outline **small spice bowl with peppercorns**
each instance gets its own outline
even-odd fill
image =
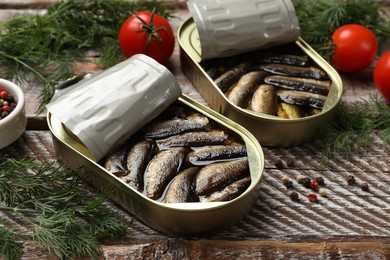
[[[9,145],[18,139],[22,135],[25,130],[27,123],[27,119],[25,113],[25,99],[24,94],[21,88],[15,84],[9,81],[4,79],[0,79],[0,149],[1,149]]]

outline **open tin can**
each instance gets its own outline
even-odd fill
[[[48,123],[59,159],[71,167],[84,169],[83,174],[88,182],[99,189],[103,189],[109,185],[113,185],[114,189],[112,199],[121,206],[147,225],[161,232],[174,235],[182,235],[186,236],[212,232],[228,227],[240,219],[251,207],[258,197],[259,186],[264,166],[264,156],[260,145],[254,136],[241,126],[182,94],[178,99],[175,104],[205,116],[211,121],[213,125],[225,131],[245,144],[249,167],[250,184],[241,194],[231,200],[218,202],[201,202],[167,203],[150,198],[143,193],[125,183],[121,178],[110,172],[100,163],[95,160],[92,154],[83,143],[58,120],[48,113],[47,117]]]
[[[248,129],[259,141],[262,145],[283,147],[300,144],[314,138],[323,126],[333,120],[343,92],[341,79],[337,72],[317,53],[300,37],[283,44],[279,42],[277,46],[263,46],[259,45],[259,50],[248,49],[246,53],[241,49],[235,54],[205,57],[202,53],[206,46],[209,50],[209,45],[202,42],[207,34],[202,31],[203,39],[200,35],[198,26],[192,17],[182,24],[178,31],[178,39],[180,47],[181,63],[181,67],[183,72],[198,90],[211,108]],[[329,84],[326,91],[326,100],[322,99],[321,110],[311,114],[300,117],[290,118],[282,118],[274,114],[268,114],[252,110],[232,102],[227,96],[227,91],[223,90],[217,83],[217,79],[212,77],[208,70],[211,64],[222,63],[225,70],[231,61],[238,60],[245,56],[253,60],[258,55],[270,56],[271,52],[277,51],[281,49],[283,53],[289,54],[289,50],[294,50],[293,56],[305,55],[311,67],[318,69],[325,73]],[[225,12],[223,16],[229,16],[230,12]],[[231,25],[228,29],[234,30],[235,26]],[[210,15],[209,19],[213,22],[214,17]],[[247,25],[253,28],[253,23]],[[253,2],[263,2],[261,1],[250,1]],[[202,26],[201,31],[205,30]],[[214,1],[208,1],[209,4]],[[293,28],[293,35],[295,31]]]

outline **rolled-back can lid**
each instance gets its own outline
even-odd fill
[[[205,59],[230,56],[253,50],[279,45],[294,41],[299,37],[299,26],[294,7],[290,0],[189,0],[187,4],[195,22],[199,35],[201,46],[201,58]]]
[[[173,75],[165,67],[146,55],[138,54],[102,72],[58,92],[47,106],[48,110],[55,118],[63,123],[91,152],[97,161],[104,156],[116,145],[133,134],[161,113],[181,95],[181,88]]]

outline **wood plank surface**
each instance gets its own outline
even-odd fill
[[[249,213],[233,226],[216,233],[197,237],[176,237],[163,234],[150,228],[137,220],[131,224],[128,235],[124,238],[104,240],[102,244],[105,259],[256,259],[390,259],[390,147],[383,142],[374,134],[370,143],[360,151],[355,151],[350,158],[336,157],[326,164],[321,164],[321,144],[315,141],[297,146],[286,148],[263,147],[265,159],[265,168],[257,201]],[[48,130],[45,114],[38,115],[35,113],[39,103],[40,86],[27,85],[23,87],[26,94],[26,110],[28,117],[28,128],[20,139],[10,146],[0,151],[0,157],[9,156],[20,158],[27,156],[43,161],[56,161],[57,157],[53,144],[51,134]],[[344,86],[343,101],[349,104],[366,97],[376,91],[372,81],[372,68],[358,74],[341,74]],[[34,0],[0,0],[0,21],[8,19],[18,13],[44,13],[47,5],[57,0],[40,1]],[[176,77],[184,93],[204,104],[208,105],[180,70],[179,47],[177,43],[168,67]],[[304,175],[311,178],[324,177],[327,196],[319,198],[319,203],[311,203],[306,198],[309,190],[296,182],[296,175]],[[51,259],[56,258],[34,242],[25,242],[23,259]],[[174,17],[170,22],[175,31],[190,15],[185,5],[185,1],[171,1],[169,3],[176,6]],[[120,217],[130,222],[134,217],[111,201],[106,205],[116,211]],[[353,174],[358,183],[367,182],[369,186],[369,191],[364,191],[358,186],[347,185],[346,177]],[[11,213],[0,212],[0,218],[5,217],[10,224],[22,225]],[[293,188],[286,188],[281,179],[286,174],[293,182]],[[292,201],[289,195],[295,190],[301,198],[299,202]],[[380,1],[386,10],[390,10],[388,1]]]

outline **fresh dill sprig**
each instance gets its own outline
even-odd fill
[[[307,42],[322,56],[329,61],[333,52],[333,48],[331,40],[331,36],[336,29],[341,26],[350,23],[363,25],[372,30],[376,36],[379,42],[382,46],[387,43],[384,41],[390,37],[390,20],[375,2],[368,0],[345,0],[339,1],[317,0],[291,0],[295,8],[300,27],[301,37]]]
[[[114,212],[103,205],[111,194],[112,186],[96,195],[88,193],[78,172],[62,166],[56,167],[52,164],[39,162],[28,159],[17,160],[6,157],[0,164],[0,206],[0,210],[10,212],[23,221],[29,226],[33,227],[33,231],[29,234],[22,233],[17,227],[6,227],[4,219],[0,226],[0,231],[4,234],[0,240],[0,256],[13,259],[22,252],[22,246],[16,241],[25,240],[33,240],[38,242],[47,249],[61,258],[66,258],[72,255],[79,257],[87,256],[94,257],[101,255],[102,251],[99,245],[99,240],[111,236],[121,236],[126,234],[127,228]]]
[[[86,61],[85,52],[92,49],[104,54],[96,62],[104,68],[109,67],[121,61],[125,57],[121,54],[117,38],[118,32],[125,19],[135,12],[141,10],[151,10],[155,8],[156,12],[165,17],[170,17],[170,9],[166,6],[159,2],[142,0],[138,1],[114,0],[63,0],[50,6],[47,13],[43,15],[19,15],[4,23],[0,28],[0,62],[2,66],[0,76],[10,80],[14,80],[20,84],[36,82],[43,87],[40,96],[41,104],[38,112],[42,111],[53,95],[53,85],[74,75],[74,62],[79,61]]]
[[[0,218],[0,235],[1,233],[0,240],[0,256],[2,256],[6,259],[19,259],[23,251],[21,247],[15,240],[17,236],[12,228],[5,227],[3,222],[2,222]]]
[[[384,143],[390,143],[390,106],[384,102],[383,98],[378,93],[370,95],[368,100],[363,100],[349,105],[341,104],[337,112],[337,117],[333,123],[323,130],[320,140],[323,146],[322,153],[323,161],[334,155],[340,154],[349,157],[352,153],[354,151],[364,148],[370,141],[374,132],[382,139]]]

